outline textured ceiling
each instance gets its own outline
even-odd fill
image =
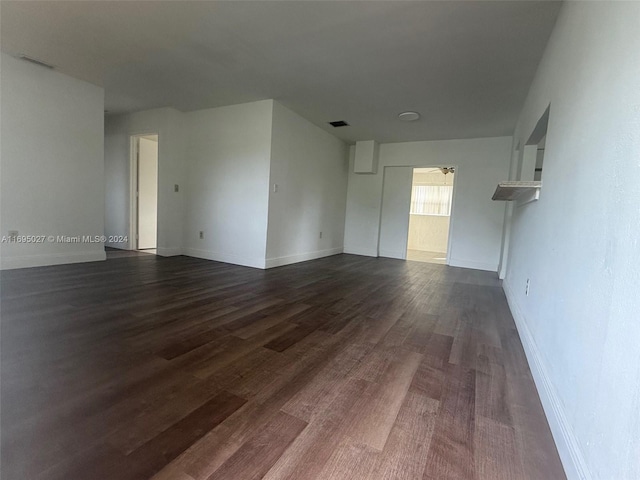
[[[54,65],[59,71],[105,87],[105,108],[115,113],[168,106],[187,111],[272,98],[347,141],[375,139],[381,142],[498,136],[511,133],[560,8],[559,2],[495,1],[384,2],[278,1],[244,2],[143,2],[133,1],[45,2],[1,1],[1,49],[10,54],[26,54]],[[397,114],[406,110],[420,111],[422,118],[413,124],[397,121]],[[326,124],[333,120],[346,120],[351,126],[335,129]]]

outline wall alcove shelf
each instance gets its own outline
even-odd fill
[[[505,181],[499,183],[493,195],[492,200],[505,201],[516,201],[520,204],[527,203],[538,199],[542,181]]]

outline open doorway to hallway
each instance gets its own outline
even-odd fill
[[[443,264],[447,263],[448,244],[455,172],[453,167],[437,167],[432,168],[413,168],[413,174],[406,260]]]
[[[150,253],[156,253],[157,245],[158,164],[158,134],[153,134],[132,136],[133,154],[132,160],[134,164],[132,170],[134,177],[132,184],[135,190],[134,220],[131,225],[135,228],[134,249]]]

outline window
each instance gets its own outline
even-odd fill
[[[427,215],[450,216],[451,212],[451,207],[453,187],[448,185],[436,186],[430,186],[418,185],[412,187],[411,208],[410,213],[416,215]]]

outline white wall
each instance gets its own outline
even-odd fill
[[[197,111],[186,114],[188,170],[188,205],[184,237],[185,253],[192,256],[260,268],[265,268],[269,190],[269,172],[273,100],[266,100],[257,102]],[[204,239],[199,238],[199,231],[204,231]]]
[[[131,219],[129,205],[130,190],[129,135],[159,133],[159,174],[158,253],[164,255],[184,253],[193,256],[260,268],[281,265],[341,252],[344,235],[344,213],[346,198],[346,145],[271,99],[258,102],[204,110],[183,114],[172,109],[158,109],[126,115],[107,116],[105,131],[105,157],[107,190],[106,235],[127,235]],[[270,175],[279,188],[277,193],[270,193]],[[175,183],[182,184],[179,194],[172,191]],[[115,247],[133,248],[131,244]],[[198,238],[201,230],[205,238]]]
[[[340,253],[343,249],[348,160],[348,149],[344,143],[278,103],[274,101],[271,152],[269,213],[267,247],[267,268]],[[277,192],[272,191],[274,183],[278,185]]]
[[[451,237],[449,259],[450,265],[494,271],[498,269],[505,206],[503,202],[492,202],[491,197],[499,180],[507,179],[509,171],[509,158],[512,139],[508,137],[478,139],[380,144],[379,171],[374,175],[358,175],[353,173],[353,147],[351,153],[345,232],[344,252],[373,256],[377,255],[383,175],[383,169],[387,166],[456,166],[456,176],[450,232]]]
[[[158,134],[158,221],[157,254],[166,256],[182,254],[182,234],[184,226],[185,200],[184,190],[186,165],[185,158],[185,138],[183,114],[171,108],[163,108],[122,115],[107,115],[105,120],[104,141],[105,145],[104,156],[106,192],[105,217],[105,233],[106,237],[125,235],[129,237],[129,244],[107,243],[111,247],[135,249],[135,240],[131,238],[130,181],[131,176],[130,165],[130,136],[141,134]],[[175,192],[173,187],[179,184],[179,191]]]
[[[3,53],[1,57],[1,94],[2,98],[1,125],[1,208],[0,235],[7,235],[9,230],[17,230],[20,235],[67,236],[101,236],[104,232],[103,89],[53,71],[18,60]],[[1,245],[2,268],[13,268],[64,263],[105,260],[104,244],[100,242],[59,243],[46,240],[42,243]]]
[[[504,284],[568,477],[623,480],[640,479],[640,294],[640,87],[640,2],[569,2],[563,7],[517,126],[516,138],[523,145],[546,108],[551,104],[540,201],[514,208],[509,261]],[[524,296],[526,278],[532,281],[529,296]]]

